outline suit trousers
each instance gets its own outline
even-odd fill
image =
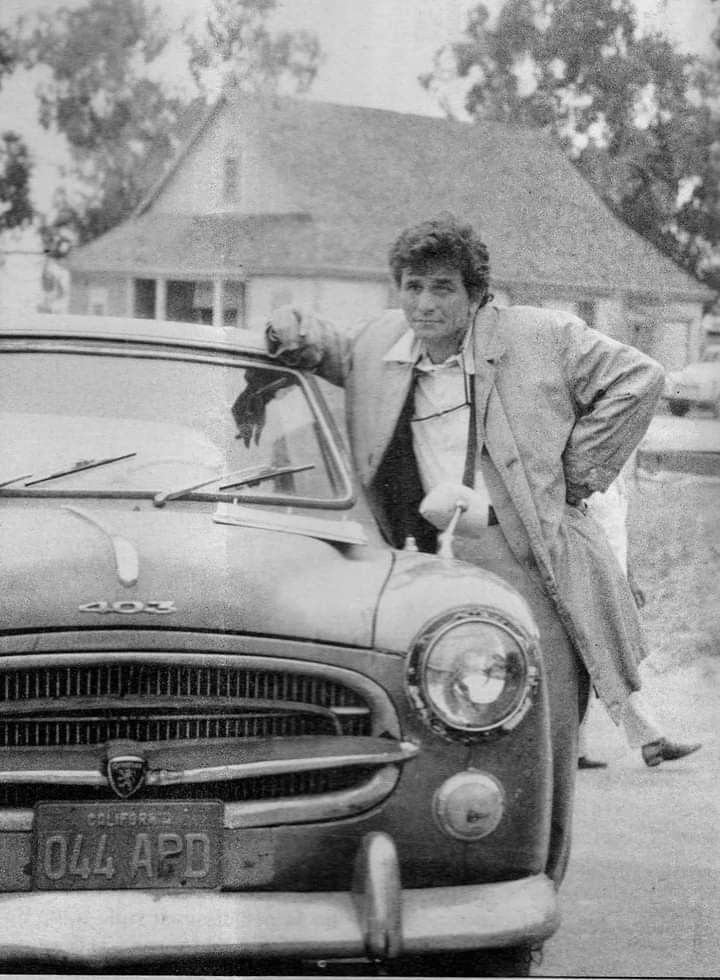
[[[502,577],[522,595],[529,604],[539,629],[550,711],[553,764],[553,798],[550,841],[545,873],[559,886],[565,873],[570,851],[572,815],[578,752],[578,726],[587,706],[589,691],[589,679],[585,667],[576,653],[552,602],[543,589],[541,580],[518,562],[510,548],[499,526],[477,529],[473,537],[457,537],[453,543],[456,558],[473,563]]]

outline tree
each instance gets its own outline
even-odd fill
[[[161,83],[147,77],[147,72],[164,49],[167,38],[156,11],[148,11],[141,0],[126,0],[120,5],[111,0],[91,0],[84,7],[63,8],[40,16],[24,43],[23,56],[26,67],[43,66],[49,78],[38,86],[39,118],[44,127],[56,129],[67,140],[74,163],[72,176],[77,190],[64,192],[61,213],[45,230],[52,251],[54,231],[73,226],[80,242],[96,236],[127,217],[146,189],[151,175],[157,172],[173,150],[173,131],[180,111],[179,101],[168,96]]]
[[[18,132],[7,130],[0,135],[0,232],[19,227],[29,222],[34,217],[30,199],[30,179],[32,164],[27,146]],[[10,34],[5,30],[0,30],[0,84],[4,76],[11,74],[16,67],[18,56],[15,44]]]
[[[32,220],[33,212],[30,200],[29,187],[31,168],[31,163],[26,145],[18,133],[7,131],[0,136],[0,231],[12,229],[28,223]]]
[[[712,261],[713,250],[720,247],[720,186],[718,182],[717,105],[712,73],[696,59],[680,53],[661,35],[640,36],[631,0],[507,0],[493,25],[486,7],[481,3],[470,16],[464,38],[436,58],[435,70],[422,81],[445,101],[453,83],[466,80],[465,109],[476,119],[489,118],[548,128],[618,216],[695,275],[720,286],[720,276]]]
[[[81,242],[90,240],[127,218],[162,172],[177,147],[206,107],[201,88],[195,97],[172,94],[162,72],[160,60],[171,36],[157,8],[149,8],[143,0],[89,0],[82,6],[66,7],[38,17],[23,44],[23,59],[27,68],[42,66],[50,77],[38,87],[40,122],[66,137],[74,163],[72,176],[81,189],[61,188],[55,218],[45,226],[46,244],[53,253],[61,250],[70,233]],[[318,56],[317,43],[305,35],[272,37],[264,23],[275,5],[274,0],[215,0],[214,11],[206,25],[207,37],[204,42],[190,40],[188,71],[200,84],[203,70],[223,65],[237,79],[260,75],[264,85],[289,75],[305,86],[312,80]]]
[[[277,7],[277,0],[213,0],[212,13],[206,18],[204,35],[200,40],[191,35],[187,40],[190,51],[190,69],[196,83],[202,91],[207,91],[213,78],[223,89],[232,86],[247,90],[282,87],[301,92],[307,90],[314,80],[320,61],[320,46],[316,37],[307,31],[271,33],[267,22]]]

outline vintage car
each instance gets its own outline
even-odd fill
[[[315,379],[274,363],[252,332],[166,322],[36,314],[0,324],[0,399],[2,408],[0,658],[0,960],[3,968],[105,970],[151,963],[225,969],[253,961],[412,963],[437,955],[454,972],[515,972],[558,924],[557,893],[545,874],[552,788],[548,700],[536,627],[524,599],[497,576],[453,559],[448,535],[438,556],[385,545],[353,476],[342,437]],[[237,407],[254,403],[253,426]]]
[[[705,360],[686,365],[683,369],[667,373],[663,396],[671,413],[678,416],[683,416],[692,408],[710,409],[715,417],[720,417],[720,362],[715,351],[707,351]]]

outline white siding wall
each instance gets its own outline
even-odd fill
[[[652,340],[648,345],[648,353],[662,364],[666,370],[678,370],[687,364],[689,359],[689,344],[688,323],[681,321],[665,321],[658,324],[653,332]]]
[[[621,298],[598,298],[596,302],[596,314],[595,327],[617,340],[624,343],[631,342],[625,313],[624,304]]]
[[[134,316],[131,301],[130,292],[127,278],[111,274],[95,273],[91,275],[73,275],[71,282],[69,312],[83,315],[101,311],[99,306],[104,305],[104,313],[111,316]]]
[[[42,273],[44,262],[44,255],[40,254],[5,253],[0,255],[0,315],[13,315],[28,311],[36,311],[42,298]]]
[[[552,297],[544,297],[541,301],[540,305],[544,308],[559,310],[577,315],[578,311],[578,304],[574,301],[566,298]]]
[[[247,289],[247,323],[252,328],[261,327],[271,310],[278,305],[291,304],[305,307],[331,319],[340,326],[350,329],[362,318],[378,313],[388,306],[388,285],[383,282],[331,279],[321,279],[262,276],[251,279]]]
[[[666,370],[676,370],[688,363],[699,359],[702,339],[702,326],[701,321],[702,309],[700,303],[680,303],[668,305],[639,304],[632,308],[630,318],[637,340],[631,340],[660,362]]]
[[[493,296],[492,304],[498,307],[507,307],[511,305],[511,297],[509,292],[499,289],[491,289]]]
[[[41,236],[35,227],[28,227],[4,232],[0,236],[0,315],[13,317],[26,311],[37,311],[59,313],[67,309],[68,302],[69,274],[60,262],[45,258]]]

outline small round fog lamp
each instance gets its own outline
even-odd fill
[[[487,836],[497,827],[504,813],[504,794],[500,783],[489,774],[477,771],[466,771],[452,776],[436,790],[433,800],[433,814],[440,829],[451,836],[464,841],[475,841]]]

